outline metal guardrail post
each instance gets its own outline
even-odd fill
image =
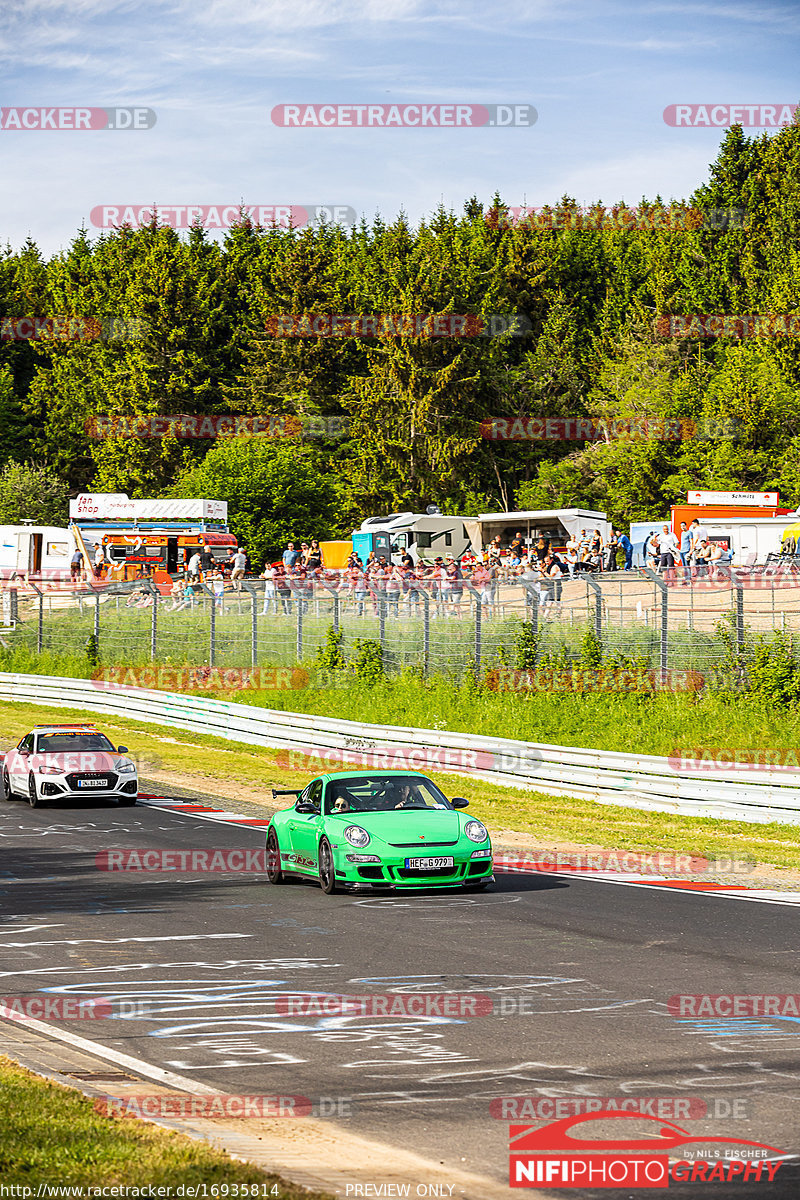
[[[423,591],[417,593],[421,595],[423,606],[423,675],[427,675],[429,669],[430,649],[430,602],[427,593]]]
[[[241,582],[242,587],[250,594],[252,599],[251,622],[251,665],[254,669],[257,665],[257,612],[258,594],[252,585],[243,579]]]
[[[151,653],[151,661],[155,661],[157,654],[157,639],[158,617],[158,605],[160,597],[160,593],[154,594],[151,618],[151,635],[150,639],[151,643],[150,649]]]
[[[533,637],[538,638],[539,630],[539,596],[532,588],[528,598],[528,603],[530,614],[530,623],[532,627]]]
[[[209,666],[213,667],[215,665],[216,647],[216,599],[211,592],[211,603],[209,609],[210,616],[209,621]]]
[[[297,598],[297,618],[296,641],[296,660],[298,663],[302,661],[303,653],[303,623],[302,598]]]
[[[591,588],[594,593],[594,602],[595,610],[594,623],[595,635],[599,644],[602,646],[602,590],[599,584],[588,572],[585,577],[587,588]]]
[[[94,627],[95,650],[99,658],[99,652],[100,644],[99,640],[100,636],[100,597],[98,592],[95,596]]]
[[[644,566],[639,569],[648,578],[661,590],[661,619],[660,642],[660,671],[662,684],[666,681],[668,666],[668,589],[664,580],[648,567]]]
[[[717,563],[717,569],[728,576],[733,590],[735,590],[736,632],[737,648],[740,654],[743,652],[745,639],[744,634],[744,597],[743,582],[741,578],[729,565]],[[773,604],[774,602],[774,588],[773,590]]]
[[[474,654],[475,668],[475,674],[479,676],[481,669],[482,645],[482,607],[479,599],[475,604]]]
[[[340,598],[338,590],[323,581],[320,581],[322,587],[329,591],[333,598],[333,625],[334,631],[338,634],[340,627]]]
[[[32,581],[28,581],[38,596],[37,648],[37,653],[41,653],[43,648],[43,593]],[[11,591],[10,621],[15,624],[18,617],[18,594],[16,588]]]

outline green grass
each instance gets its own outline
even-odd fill
[[[94,1186],[167,1187],[207,1185],[259,1184],[259,1195],[268,1194],[272,1185],[279,1200],[327,1200],[324,1193],[311,1193],[278,1177],[234,1160],[206,1144],[135,1119],[111,1119],[94,1111],[94,1101],[78,1092],[37,1077],[5,1057],[0,1057],[0,1182],[37,1188],[40,1183],[52,1186]]]
[[[257,706],[381,724],[448,730],[549,744],[668,756],[675,749],[701,747],[748,749],[797,748],[800,744],[800,711],[775,707],[753,697],[719,693],[665,693],[649,696],[610,692],[581,694],[492,692],[441,679],[427,682],[408,676],[369,687],[349,677],[345,686],[268,691],[242,691],[232,699]]]
[[[756,826],[741,822],[647,812],[578,799],[507,788],[466,777],[429,772],[446,794],[467,796],[474,814],[487,822],[497,841],[502,841],[502,831],[530,834],[540,846],[567,842],[650,853],[661,851],[715,858],[753,857],[763,864],[800,869],[800,828],[776,823]],[[302,787],[320,769],[310,764],[292,769],[277,764],[279,751],[242,745],[234,742],[124,718],[98,715],[98,724],[118,743],[124,740],[134,754],[151,760],[158,759],[162,768],[193,780],[199,791],[236,795],[238,785],[263,792],[264,803],[271,804],[271,787]],[[0,722],[10,745],[37,721],[87,719],[85,711],[0,701]],[[360,713],[341,703],[339,715],[377,718],[376,703],[365,709],[363,697]],[[344,693],[335,693],[341,702]]]

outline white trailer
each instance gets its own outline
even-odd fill
[[[760,516],[754,513],[752,517],[738,515],[725,517],[719,516],[704,518],[700,512],[698,519],[712,541],[727,542],[733,553],[733,565],[744,567],[765,563],[769,554],[780,552],[784,531],[800,522],[800,514],[790,513],[780,516]]]
[[[583,530],[590,536],[598,529],[604,542],[608,541],[611,531],[611,525],[605,512],[575,508],[555,510],[527,510],[482,514],[473,521],[468,522],[469,527],[474,526],[482,548],[487,548],[496,536],[500,535],[502,548],[507,548],[517,533],[521,533],[527,545],[534,545],[541,535],[549,540],[553,548],[564,547],[570,538],[579,539]]]
[[[28,524],[15,526],[0,526],[0,578],[8,579],[15,575],[22,578],[33,577],[54,580],[69,580],[71,558],[76,549],[76,543],[71,531],[67,528]]]

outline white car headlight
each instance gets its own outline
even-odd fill
[[[363,847],[369,844],[370,840],[370,836],[366,830],[356,825],[351,825],[345,828],[343,835],[350,844],[357,847]]]
[[[469,820],[464,827],[464,832],[467,837],[474,842],[478,843],[487,840],[489,835],[485,826],[480,822],[476,820]]]
[[[65,769],[50,765],[42,765],[35,769],[39,775],[59,775],[64,774],[64,770]]]
[[[115,769],[118,774],[125,774],[134,773],[136,770],[135,764],[127,760],[122,760],[116,764]]]

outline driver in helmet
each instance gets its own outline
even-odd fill
[[[424,799],[421,795],[418,788],[408,780],[400,780],[394,784],[393,791],[393,808],[416,807],[426,807]]]

